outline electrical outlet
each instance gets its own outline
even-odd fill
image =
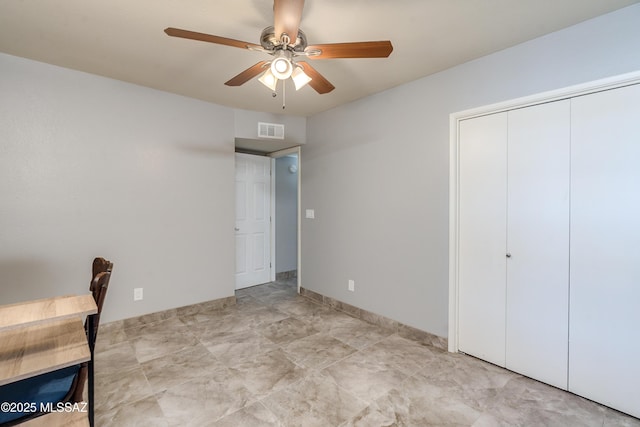
[[[136,301],[143,300],[143,288],[134,288],[134,301]]]
[[[350,279],[348,281],[348,290],[354,292],[355,290],[355,281]]]

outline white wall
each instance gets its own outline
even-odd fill
[[[298,228],[297,224],[298,204],[298,172],[291,173],[289,167],[293,165],[297,168],[298,160],[297,156],[286,156],[275,159],[275,199],[276,265],[276,273],[297,270],[297,232]]]
[[[302,286],[320,293],[441,336],[447,336],[448,310],[448,216],[449,113],[640,69],[640,5],[634,5],[575,26],[308,118],[307,125],[307,144],[302,147],[302,209],[314,208],[316,219],[302,219]],[[356,280],[356,292],[347,291],[347,279]]]
[[[91,260],[98,255],[114,261],[114,271],[104,310],[103,322],[234,295],[234,110],[117,81],[11,56],[0,54],[0,257],[0,304],[64,294],[88,292]],[[144,301],[133,302],[133,287],[144,287]]]

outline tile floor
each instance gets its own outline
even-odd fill
[[[101,326],[96,353],[96,423],[97,427],[118,426],[231,426],[305,426],[640,426],[640,421],[592,402],[464,355],[449,353],[408,339],[297,295],[294,283],[283,281],[237,291],[237,305],[221,309],[197,312],[173,311],[153,322],[125,321]]]

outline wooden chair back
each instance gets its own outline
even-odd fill
[[[92,266],[92,280],[90,284],[90,291],[91,291],[97,306],[97,313],[94,317],[94,337],[97,337],[98,328],[102,309],[106,295],[111,273],[113,267],[113,263],[101,257],[98,257],[94,259]],[[106,278],[102,278],[101,273],[109,273]],[[93,343],[89,343],[93,348]]]
[[[95,342],[98,333],[100,318],[112,272],[113,264],[103,258],[95,258],[93,262],[92,269],[93,278],[90,284],[90,290],[96,302],[97,308],[97,312],[94,316],[94,326],[93,341],[88,343],[92,352],[95,347]],[[83,401],[84,385],[88,375],[88,364],[83,362],[75,379],[67,399],[72,402],[79,402]],[[85,330],[87,334],[89,338],[88,322],[85,322]]]

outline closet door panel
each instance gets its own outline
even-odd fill
[[[459,234],[458,342],[459,350],[504,367],[505,329],[505,285],[506,205],[507,112],[461,121],[459,132]]]
[[[571,248],[570,340],[569,353],[569,390],[636,416],[640,416],[640,150],[640,85],[636,85],[572,99]]]
[[[563,389],[567,388],[569,271],[569,190],[570,168],[570,100],[565,100],[509,111],[507,242],[507,281],[506,304],[506,364],[507,368]]]

